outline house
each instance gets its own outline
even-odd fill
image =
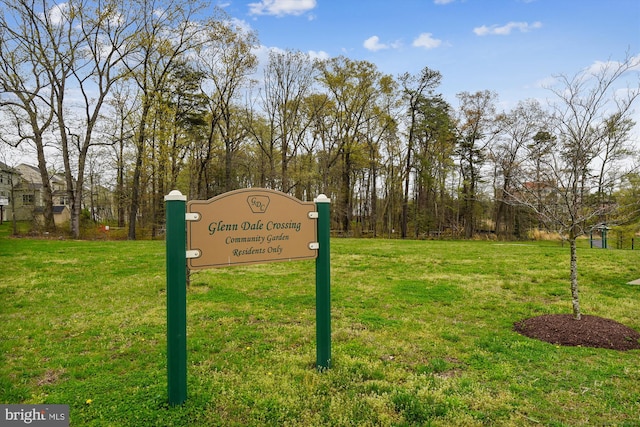
[[[0,213],[2,221],[7,221],[10,217],[10,204],[13,185],[19,176],[16,170],[1,162],[0,163]]]
[[[44,198],[42,181],[39,169],[33,165],[21,164],[12,168],[0,162],[0,197],[5,197],[8,203],[3,210],[3,220],[11,220],[15,219],[19,221],[42,221],[42,215],[44,204]],[[62,174],[52,174],[49,179],[53,194],[54,218],[56,225],[60,225],[69,220],[71,212],[67,206],[66,182]]]
[[[14,220],[14,214],[17,221],[32,221],[43,224],[44,194],[41,175],[38,167],[23,163],[13,167],[0,162],[0,202],[8,204],[2,208],[3,220]],[[103,221],[113,218],[113,196],[109,188],[99,185],[93,185],[89,188],[85,188],[83,192],[82,208],[87,210],[94,221]],[[71,217],[71,210],[65,176],[60,173],[53,173],[48,176],[52,192],[53,212],[55,225],[59,226],[69,222]]]

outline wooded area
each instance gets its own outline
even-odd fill
[[[497,95],[489,90],[458,93],[459,106],[451,106],[438,91],[442,75],[427,66],[418,74],[385,75],[372,63],[342,56],[320,61],[298,51],[270,51],[267,64],[260,64],[256,52],[260,40],[218,9],[211,13],[199,1],[141,0],[74,0],[58,4],[52,1],[0,0],[0,110],[2,117],[0,132],[3,144],[35,151],[45,194],[45,227],[54,228],[49,177],[57,166],[66,176],[72,235],[79,236],[82,209],[90,210],[93,220],[128,228],[128,238],[134,239],[140,226],[159,236],[164,222],[164,195],[177,188],[191,199],[207,199],[233,189],[252,187],[276,189],[308,201],[322,192],[332,199],[332,229],[342,235],[426,238],[463,237],[490,234],[505,239],[529,238],[534,230],[563,233],[572,241],[598,224],[627,225],[631,233],[637,232],[640,185],[638,170],[638,142],[633,135],[632,107],[640,92],[640,58],[631,56],[577,72],[575,76],[557,76],[557,85],[550,88],[551,103],[525,99],[509,111],[500,111]],[[114,196],[113,208],[99,208],[94,196],[106,187]]]

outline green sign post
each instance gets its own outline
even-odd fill
[[[301,241],[306,247],[298,247],[295,234],[301,234],[303,223],[291,218],[283,216],[283,212],[290,212],[290,208],[303,203],[283,193],[264,189],[245,189],[227,193],[203,203],[208,205],[220,203],[225,207],[250,209],[248,214],[267,220],[245,221],[238,225],[208,218],[202,224],[208,224],[207,229],[210,236],[220,232],[252,231],[250,236],[228,236],[223,240],[226,250],[238,241],[245,242],[250,241],[257,245],[272,243],[265,248],[257,246],[248,250],[233,249],[231,253],[239,258],[256,253],[267,256],[247,261],[236,261],[234,263],[280,261],[309,258],[308,252],[316,250],[316,306],[317,370],[322,371],[331,368],[330,270],[330,199],[320,194],[314,201],[317,214],[308,211],[308,218],[315,218],[317,242]],[[191,245],[194,234],[187,233],[187,221],[203,221],[201,213],[187,213],[185,196],[175,189],[165,196],[166,210],[166,266],[167,288],[167,369],[169,405],[182,405],[187,399],[186,314],[186,287],[187,259],[199,258],[205,260],[212,258],[199,248],[194,250]],[[210,266],[220,266],[224,264],[214,260]],[[227,199],[235,202],[225,206],[223,201]],[[273,216],[266,216],[267,210],[274,211]],[[245,199],[248,203],[246,208],[244,203],[236,203]],[[190,202],[191,207],[197,207],[198,203]],[[290,241],[295,242],[292,246],[284,244]],[[199,268],[208,267],[205,261]],[[282,256],[286,250],[293,253]],[[271,208],[269,202],[277,205]],[[282,244],[273,244],[276,240]],[[227,265],[233,265],[230,259]]]
[[[331,328],[330,305],[330,199],[323,195],[319,195],[315,200],[318,213],[317,226],[317,235],[319,247],[316,262],[316,334],[317,344],[316,355],[317,353],[316,365],[319,370],[328,369],[331,365]]]
[[[185,217],[186,209],[186,196],[175,190],[165,197],[166,209],[166,266],[167,324],[167,356],[168,396],[170,405],[181,405],[186,401],[187,391],[187,384],[186,375],[187,369],[186,346],[186,221]]]

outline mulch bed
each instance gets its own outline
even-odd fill
[[[514,330],[520,334],[554,344],[566,346],[577,346],[612,349],[625,351],[635,349],[640,349],[640,333],[614,320],[588,315],[582,315],[580,320],[575,320],[572,314],[550,314],[527,319],[514,324]]]

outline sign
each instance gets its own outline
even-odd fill
[[[279,191],[257,188],[232,191],[205,201],[191,200],[187,205],[187,248],[188,266],[191,270],[242,264],[251,264],[268,262],[313,259],[317,257],[316,203],[304,202]]]
[[[183,404],[187,398],[187,329],[186,288],[187,264],[193,269],[224,266],[228,265],[316,258],[316,366],[321,372],[331,367],[330,268],[330,199],[321,193],[312,203],[302,202],[281,192],[263,189],[242,189],[223,194],[206,201],[191,201],[186,207],[186,197],[175,189],[165,196],[166,208],[167,349],[167,371],[168,399],[171,406]]]
[[[9,201],[8,197],[4,196],[0,196],[0,206],[7,206],[9,205]]]

